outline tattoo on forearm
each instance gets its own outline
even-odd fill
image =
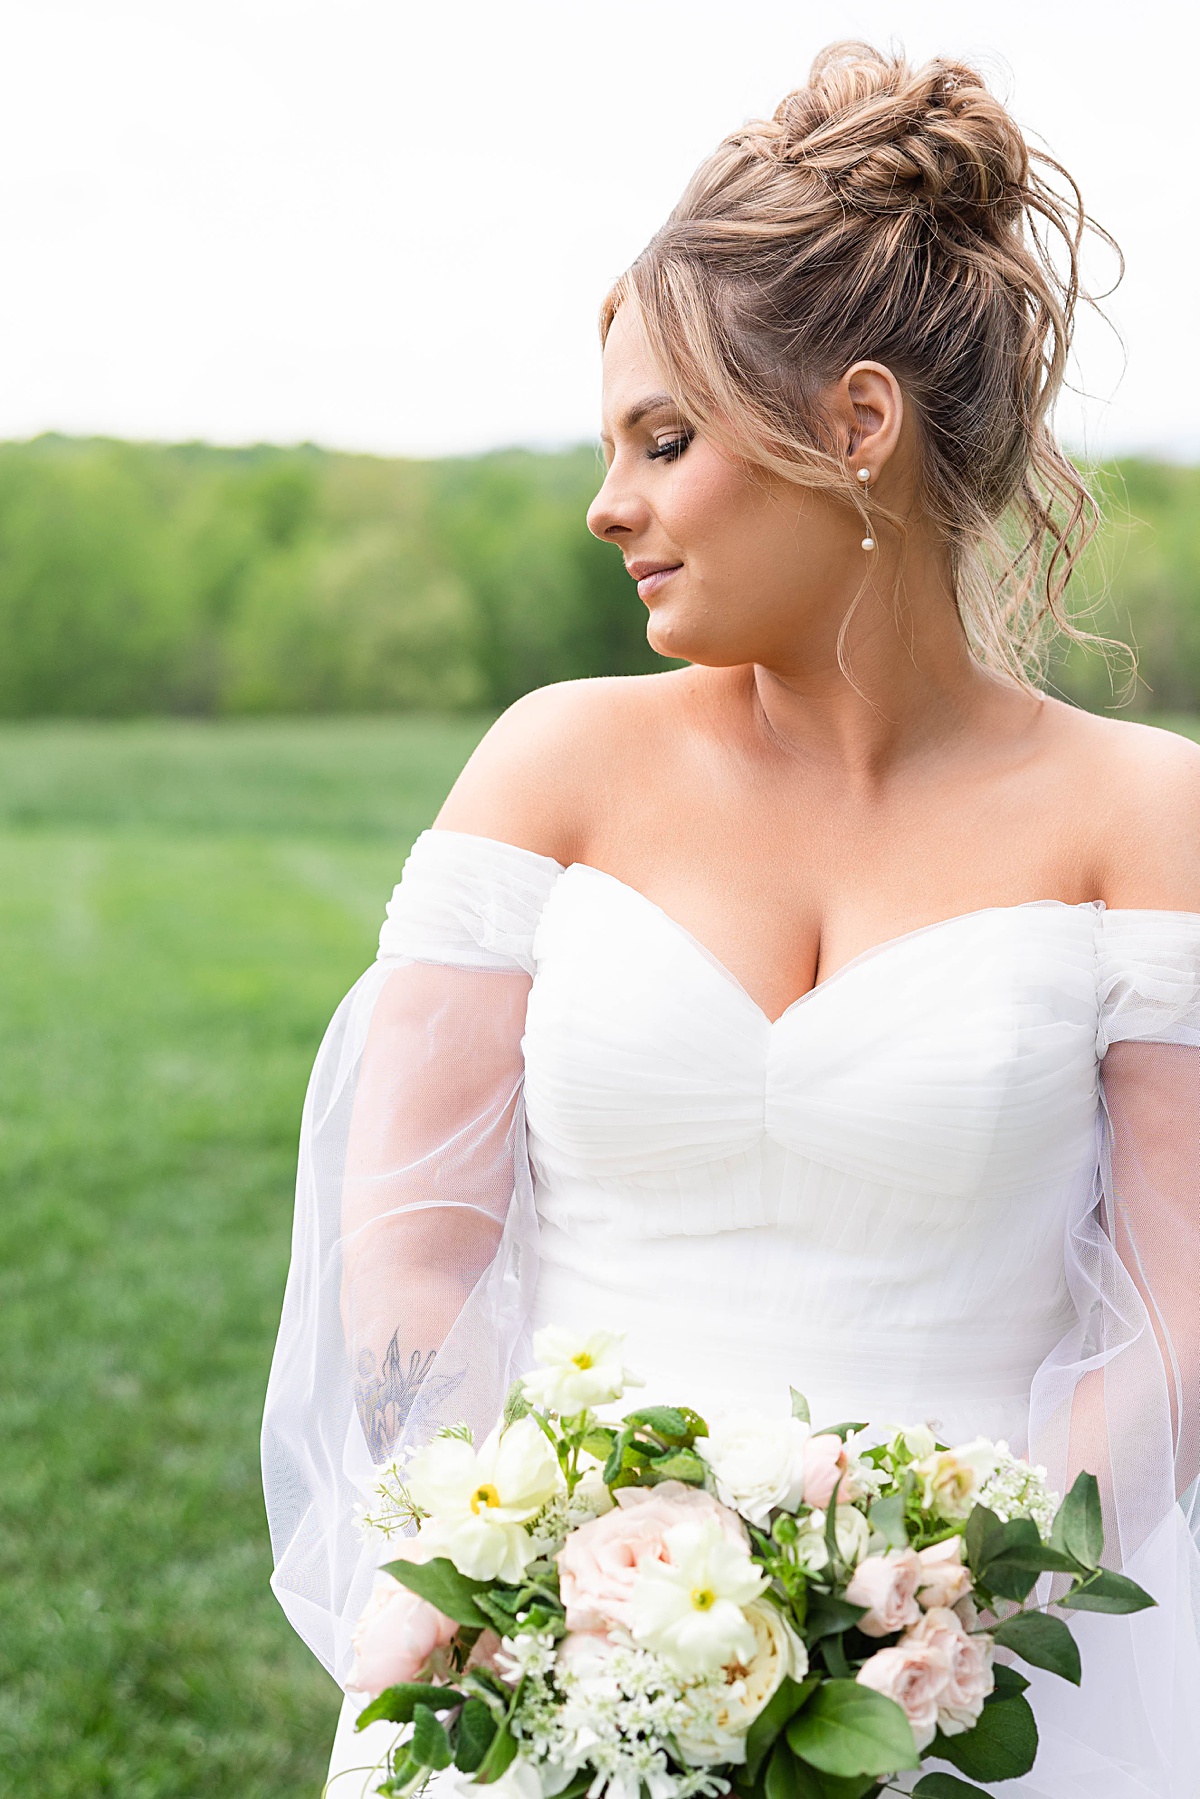
[[[373,1461],[382,1461],[395,1444],[418,1392],[432,1367],[437,1351],[412,1350],[404,1366],[397,1330],[390,1340],[380,1369],[375,1353],[367,1348],[360,1351],[355,1389],[355,1402]]]

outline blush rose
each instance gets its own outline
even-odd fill
[[[730,1540],[746,1547],[746,1531],[737,1516],[708,1494],[677,1481],[666,1481],[654,1488],[624,1488],[616,1491],[617,1508],[577,1528],[556,1556],[560,1575],[560,1591],[570,1632],[605,1632],[612,1624],[631,1630],[633,1623],[632,1592],[639,1569],[646,1564],[672,1564],[666,1535],[674,1526],[714,1519]]]

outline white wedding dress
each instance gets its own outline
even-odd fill
[[[1189,1515],[1200,1458],[1200,914],[1042,901],[977,910],[894,938],[857,957],[770,1022],[726,968],[663,911],[617,878],[482,837],[432,830],[418,839],[389,907],[378,960],[341,1006],[321,1051],[306,1104],[292,1265],[264,1421],[264,1472],[276,1557],[275,1589],[294,1625],[341,1680],[380,1550],[359,1538],[352,1515],[390,1451],[462,1416],[488,1430],[541,1322],[623,1329],[627,1360],[648,1382],[635,1401],[683,1401],[711,1413],[749,1403],[786,1410],[789,1383],[808,1393],[815,1423],[931,1421],[946,1441],[993,1435],[1045,1465],[1060,1492],[1080,1466],[1099,1475],[1106,1500],[1109,1559],[1148,1587],[1160,1605],[1135,1617],[1077,1616],[1084,1685],[1034,1677],[1041,1748],[1033,1774],[995,1789],[1016,1799],[1195,1799],[1200,1792],[1200,1565]],[[353,1737],[356,1697],[345,1705],[331,1769],[331,1799],[359,1799],[373,1733]]]

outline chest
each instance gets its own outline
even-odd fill
[[[633,887],[578,864],[562,875],[546,903],[534,940],[535,973],[524,1036],[527,1116],[541,1158],[579,1174],[643,1176],[716,1165],[765,1143],[791,1155],[863,1177],[950,1195],[1010,1191],[1069,1173],[1094,1137],[1097,1092],[1096,907],[1046,901],[969,913],[892,939],[853,959],[771,1021],[721,961]]]

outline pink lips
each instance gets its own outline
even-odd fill
[[[628,572],[636,582],[639,595],[645,602],[683,565],[658,565],[636,562],[628,566]]]

